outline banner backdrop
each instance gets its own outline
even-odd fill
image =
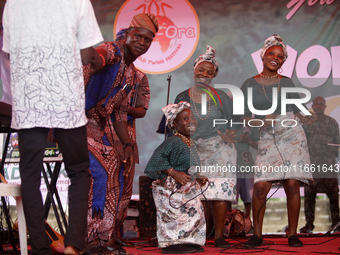
[[[177,94],[193,85],[193,64],[195,59],[206,51],[206,45],[210,45],[217,50],[216,57],[220,70],[212,84],[232,84],[240,87],[246,79],[259,73],[262,68],[259,52],[264,43],[265,39],[274,34],[280,35],[288,46],[289,57],[283,67],[283,74],[291,77],[297,87],[307,88],[311,92],[312,98],[319,96],[326,98],[327,102],[326,114],[340,121],[340,0],[284,0],[280,1],[260,0],[145,0],[119,0],[113,1],[93,0],[92,3],[105,40],[112,41],[114,37],[113,32],[128,24],[128,20],[135,14],[143,12],[149,12],[162,17],[161,26],[161,40],[154,41],[149,53],[136,60],[136,65],[147,73],[150,85],[151,95],[150,106],[145,117],[137,121],[137,140],[140,150],[140,164],[136,166],[134,193],[138,193],[138,180],[155,148],[162,142],[165,136],[155,133],[162,115],[161,108],[166,105],[168,77],[171,74],[170,102],[173,102]],[[165,64],[177,55],[182,55],[181,59],[171,67],[167,69],[160,68]],[[151,65],[149,69],[140,65],[144,60]],[[180,11],[187,7],[185,12]]]
[[[289,57],[283,67],[283,75],[290,76],[297,87],[307,88],[311,93],[312,99],[317,96],[323,96],[327,101],[326,114],[334,118],[340,123],[340,84],[339,80],[340,72],[340,1],[288,1],[260,1],[248,0],[198,1],[190,1],[196,12],[200,26],[199,42],[193,55],[187,62],[177,69],[167,74],[155,75],[148,75],[151,92],[151,98],[150,107],[145,118],[137,121],[138,141],[140,148],[140,163],[137,167],[135,182],[135,191],[138,191],[138,175],[142,173],[154,149],[160,144],[164,137],[155,133],[157,126],[162,115],[161,108],[166,105],[167,83],[166,79],[169,74],[172,76],[170,95],[170,102],[172,103],[177,94],[193,85],[193,64],[196,58],[206,52],[206,45],[210,45],[217,49],[216,58],[220,68],[219,75],[213,80],[213,84],[232,84],[240,87],[246,79],[259,73],[262,69],[259,51],[262,47],[266,38],[274,34],[280,35],[288,46]]]

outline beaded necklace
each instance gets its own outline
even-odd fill
[[[264,73],[260,73],[260,76],[262,76],[262,78],[266,78],[270,79],[273,78],[277,78],[278,76],[278,72],[276,75],[272,76],[266,76],[262,74]]]
[[[267,100],[271,103],[273,102],[267,97],[267,96],[263,82],[262,78],[273,79],[271,78],[275,78],[277,77],[278,79],[278,83],[277,96],[278,98],[280,87],[280,77],[277,75],[279,74],[277,74],[273,76],[266,76],[261,73],[260,74],[260,79],[264,94]]]
[[[196,104],[193,99],[194,97],[194,95],[201,95],[198,93],[194,92],[194,88],[189,89],[191,90],[191,94],[194,107],[196,113],[199,118],[200,119],[202,120],[206,120],[208,118],[210,111],[210,102],[211,100],[208,101],[208,109],[207,114],[205,118],[203,118],[200,116],[198,111],[196,107]]]
[[[177,132],[173,135],[177,136],[188,146],[191,153],[195,159],[196,163],[196,165],[198,165],[198,161],[195,155],[192,151],[191,148],[192,146],[196,148],[196,146],[194,142],[193,142],[191,138],[188,138],[183,135],[182,134]],[[197,149],[196,150],[197,152]]]

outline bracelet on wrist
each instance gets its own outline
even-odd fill
[[[105,65],[105,59],[103,55],[101,54],[98,55],[102,58],[103,62],[103,65],[101,67],[102,69]]]
[[[123,147],[124,151],[127,147],[131,147],[133,150],[134,148],[132,144],[133,143],[127,143],[123,145]]]
[[[174,168],[170,168],[167,175],[170,176],[172,175],[170,175],[173,169]]]

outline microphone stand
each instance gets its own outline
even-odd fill
[[[332,227],[332,229],[325,233],[325,236],[330,236],[331,232],[335,230],[336,228],[340,226],[340,222],[337,223],[337,224]],[[340,247],[339,248],[340,250]]]
[[[170,104],[169,103],[170,86],[171,82],[171,75],[168,75],[167,82],[168,80],[168,86],[167,97],[167,101],[166,105]],[[168,138],[167,137],[167,126],[165,123],[164,131],[165,137],[164,139]]]

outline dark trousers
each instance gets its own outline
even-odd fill
[[[47,137],[48,129],[44,128],[33,128],[31,129],[23,129],[18,131],[20,159],[21,191],[23,202],[25,216],[33,254],[47,255],[51,254],[51,250],[49,246],[49,241],[45,232],[44,208],[41,194],[39,189],[41,181],[41,172],[43,165],[44,152],[47,144]],[[68,176],[71,181],[68,192],[69,204],[69,223],[64,241],[65,247],[71,245],[79,249],[83,249],[85,245],[85,240],[87,232],[87,216],[88,194],[90,182],[89,163],[86,130],[86,126],[73,129],[55,129],[55,132]]]
[[[339,194],[338,182],[337,178],[315,178],[315,182],[305,187],[304,204],[304,211],[307,225],[313,225],[315,217],[315,199],[317,193],[326,193],[329,199],[332,224],[332,226],[339,222],[339,197],[338,192]]]

